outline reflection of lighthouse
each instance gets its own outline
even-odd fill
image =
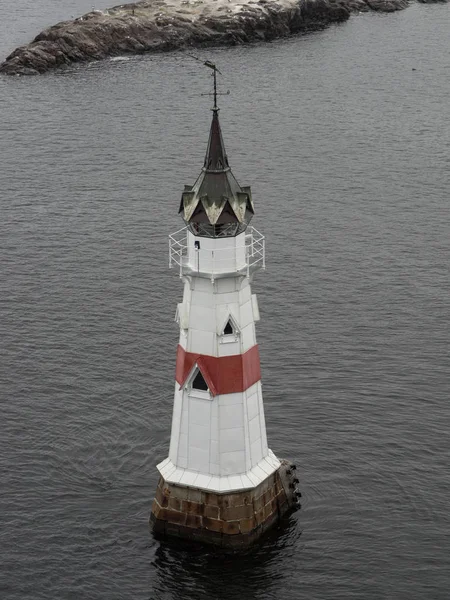
[[[203,170],[193,186],[185,186],[180,208],[186,227],[170,236],[170,264],[177,267],[184,284],[183,302],[177,305],[176,318],[181,330],[177,352],[175,392],[169,457],[157,466],[161,476],[152,508],[151,521],[156,532],[197,539],[225,546],[245,545],[253,541],[296,503],[294,467],[278,459],[268,447],[263,406],[259,355],[255,334],[255,323],[259,318],[257,298],[251,293],[250,280],[254,273],[265,266],[264,237],[249,225],[254,212],[250,188],[240,186],[231,172],[222,137],[215,97],[210,135]]]

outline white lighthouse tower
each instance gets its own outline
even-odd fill
[[[179,209],[186,226],[170,236],[170,267],[177,267],[184,286],[183,301],[176,307],[176,320],[180,328],[179,342],[177,350],[174,402],[169,456],[157,466],[161,476],[152,508],[151,521],[157,533],[196,539],[224,546],[237,546],[251,543],[286,512],[297,505],[295,466],[278,459],[268,446],[264,414],[259,353],[254,326],[259,319],[258,301],[251,289],[251,279],[256,271],[265,267],[265,239],[250,223],[255,212],[250,187],[240,186],[230,169],[219,122],[219,111],[214,93],[213,115],[205,159],[201,173],[193,186],[185,186]]]

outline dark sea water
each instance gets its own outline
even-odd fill
[[[188,546],[159,544],[149,533],[147,521],[157,479],[156,464],[168,454],[177,328],[172,319],[183,288],[175,273],[168,270],[167,235],[182,225],[176,213],[184,183],[192,183],[202,164],[209,125],[209,73],[181,52],[78,66],[36,78],[0,78],[0,600],[198,600],[335,600],[442,600],[450,598],[450,184],[450,102],[449,5],[414,5],[399,14],[353,16],[346,24],[272,44],[197,52],[201,58],[215,60],[224,74],[221,119],[230,161],[241,184],[252,184],[257,213],[253,224],[267,235],[267,270],[254,281],[263,319],[258,325],[269,442],[275,453],[298,463],[304,507],[258,547],[238,558]],[[93,3],[79,0],[0,2],[0,53],[2,57],[50,23],[88,11]]]

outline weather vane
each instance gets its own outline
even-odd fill
[[[191,54],[187,55],[202,63],[213,71],[213,93],[204,93],[200,96],[214,96],[214,105],[212,110],[216,111],[219,110],[217,103],[217,96],[222,95],[229,95],[230,91],[225,92],[221,93],[217,91],[217,73],[221,75],[222,74],[215,64],[208,60],[204,61],[201,59]]]

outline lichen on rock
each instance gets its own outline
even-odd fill
[[[186,47],[200,47],[218,45],[234,45],[275,39],[297,33],[321,29],[332,23],[344,21],[349,18],[352,11],[373,10],[389,11],[403,9],[409,0],[250,0],[245,3],[238,0],[145,0],[137,3],[120,5],[103,11],[95,10],[73,20],[59,23],[44,30],[30,43],[13,51],[0,66],[0,73],[8,75],[27,75],[43,73],[54,68],[76,62],[97,60],[118,55],[170,50]]]

